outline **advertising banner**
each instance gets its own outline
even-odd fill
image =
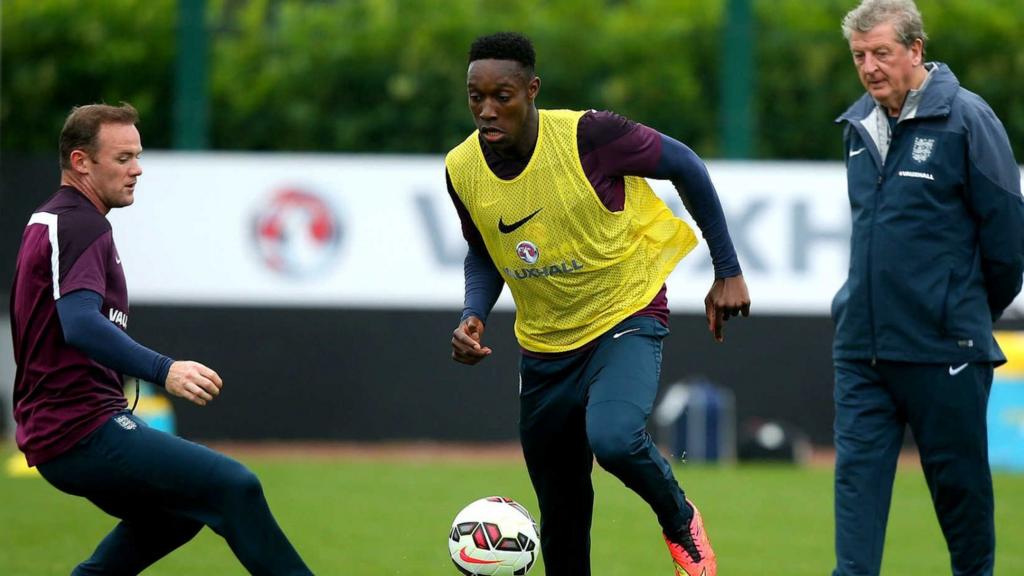
[[[213,305],[461,309],[465,242],[445,184],[443,159],[437,156],[187,153],[145,153],[134,206],[110,213],[134,303]],[[848,266],[850,214],[842,163],[780,162],[711,162],[708,166],[722,203],[757,313],[828,315],[831,299],[845,279]],[[670,306],[674,312],[703,312],[703,299],[714,277],[707,248],[703,241],[676,269],[668,281]],[[664,180],[650,183],[676,214],[690,220],[674,187]],[[499,310],[512,308],[507,289],[498,303]]]
[[[110,213],[134,302],[208,305],[421,308],[460,308],[463,295],[462,265],[466,250],[458,218],[445,188],[443,160],[435,156],[284,155],[145,153],[134,206]],[[849,213],[842,165],[827,163],[715,163],[708,165],[729,221],[730,232],[759,312],[827,314],[831,298],[844,279],[847,266]],[[668,281],[670,304],[674,311],[703,311],[703,299],[714,277],[707,249],[703,243],[681,263]],[[677,214],[689,219],[672,184],[653,180],[655,190]],[[512,302],[506,291],[497,307],[509,310]]]

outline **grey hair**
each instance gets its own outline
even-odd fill
[[[913,0],[862,0],[860,5],[845,15],[842,22],[842,28],[844,37],[849,40],[854,32],[864,33],[885,22],[891,22],[898,41],[906,47],[910,47],[916,39],[921,39],[923,44],[928,38],[924,30],[923,20],[921,14]]]

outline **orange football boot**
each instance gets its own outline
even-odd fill
[[[705,530],[701,514],[695,505],[691,501],[687,500],[693,511],[693,515],[688,530],[684,534],[684,541],[678,543],[669,539],[667,535],[662,534],[672,556],[676,576],[717,576],[717,562]]]

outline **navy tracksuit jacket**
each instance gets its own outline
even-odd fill
[[[913,362],[1005,362],[1005,358],[992,337],[992,323],[1020,291],[1024,266],[1024,208],[1020,188],[1021,176],[1002,125],[982,98],[962,88],[947,66],[939,64],[921,98],[915,117],[901,120],[894,129],[885,165],[863,122],[875,108],[874,100],[867,93],[836,121],[846,123],[844,138],[849,194],[853,218],[849,276],[832,303],[832,315],[836,325],[833,353],[835,359],[876,359]]]

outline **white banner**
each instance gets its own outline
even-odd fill
[[[457,216],[445,188],[443,161],[439,156],[252,154],[146,152],[134,206],[111,212],[115,238],[126,271],[131,299],[137,303],[462,309],[464,245]],[[708,169],[719,192],[756,312],[827,315],[831,298],[845,278],[848,263],[849,211],[842,163],[799,163],[711,162]],[[672,310],[703,312],[703,299],[714,278],[706,246],[703,242],[680,264],[668,282]],[[669,182],[651,183],[677,214],[684,214],[681,202]],[[506,290],[497,306],[509,309],[512,303]]]

